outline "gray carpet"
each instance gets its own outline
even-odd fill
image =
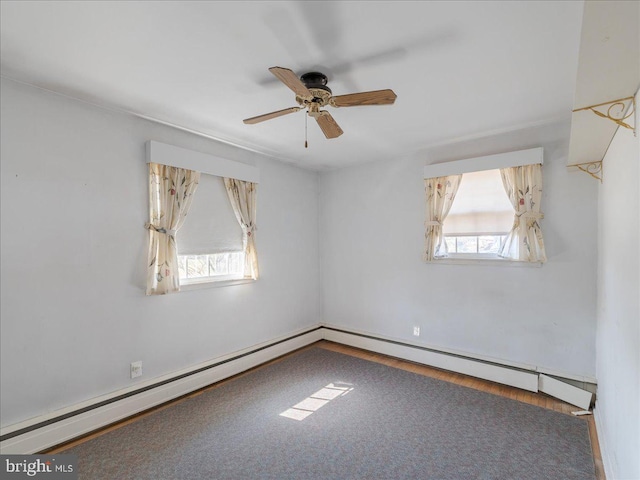
[[[319,348],[312,348],[233,380],[207,392],[66,451],[79,455],[79,478],[93,480],[192,479],[339,479],[554,480],[594,480],[595,476],[587,423],[582,419]]]

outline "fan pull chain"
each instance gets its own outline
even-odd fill
[[[305,111],[305,144],[305,148],[308,148],[307,135],[307,115]]]

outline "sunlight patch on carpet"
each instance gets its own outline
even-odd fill
[[[346,384],[338,382],[334,383],[330,383],[292,407],[281,413],[280,416],[300,421],[303,420],[316,411],[333,400],[349,393],[354,388]]]

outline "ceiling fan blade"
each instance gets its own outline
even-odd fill
[[[267,114],[261,115],[243,120],[244,124],[254,124],[259,123],[264,121],[282,116],[288,114],[296,112],[302,109],[302,107],[291,107],[289,108],[272,112]]]
[[[334,96],[331,100],[331,104],[336,107],[364,106],[367,105],[380,105],[393,104],[398,96],[393,91],[389,89],[381,90]]]
[[[272,67],[268,70],[300,97],[306,100],[312,100],[313,96],[307,88],[293,71],[289,69],[280,67]]]
[[[339,125],[336,122],[329,112],[325,111],[320,111],[318,115],[314,115],[318,124],[322,130],[326,138],[329,139],[338,137],[343,134],[343,132]]]

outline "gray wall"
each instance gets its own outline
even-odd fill
[[[138,118],[105,110],[3,79],[1,95],[1,222],[1,419],[4,426],[110,392],[320,323],[318,239],[318,181],[317,174]],[[145,142],[151,139],[259,166],[260,170],[257,241],[262,278],[253,284],[181,292],[165,296],[146,297],[144,291],[147,243],[148,197]],[[129,363],[138,359],[144,362],[144,377],[129,380]]]
[[[565,122],[432,149],[403,158],[324,173],[320,181],[320,222],[323,282],[324,322],[363,332],[547,368],[561,373],[595,377],[595,298],[596,294],[597,182],[583,173],[567,171],[566,165],[568,126]],[[422,261],[425,203],[422,167],[427,164],[528,148],[543,146],[545,156],[542,210],[545,214],[542,224],[549,262],[540,268],[475,265],[448,265],[426,264]],[[421,326],[421,337],[413,337],[413,325]]]
[[[598,398],[595,411],[598,424],[598,435],[602,447],[607,477],[615,479],[640,479],[640,223],[640,138],[634,136],[630,130],[619,128],[603,162],[604,180],[599,193],[599,254],[597,328],[597,360]],[[638,125],[638,112],[634,125]]]

